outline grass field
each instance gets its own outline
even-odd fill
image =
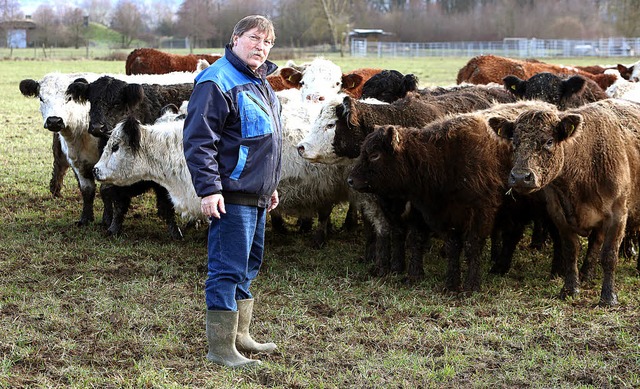
[[[564,301],[557,298],[563,280],[549,277],[551,248],[538,252],[527,249],[527,238],[519,246],[512,270],[504,277],[483,275],[483,291],[466,297],[443,293],[445,265],[439,257],[437,242],[425,258],[426,280],[416,285],[403,284],[401,277],[377,278],[369,275],[369,265],[361,260],[363,249],[362,231],[336,231],[322,250],[310,249],[311,234],[297,233],[292,223],[289,234],[279,235],[268,229],[265,264],[253,287],[256,298],[253,332],[258,341],[272,340],[280,346],[273,356],[261,356],[263,368],[246,371],[227,370],[206,361],[205,312],[203,286],[206,275],[206,232],[203,228],[186,230],[184,241],[169,241],[164,223],[155,215],[153,196],[136,197],[126,218],[123,237],[107,238],[98,222],[83,228],[74,225],[81,211],[81,198],[72,173],[67,174],[61,198],[52,198],[47,188],[51,173],[51,134],[43,128],[37,100],[22,97],[17,86],[24,77],[38,79],[50,71],[123,72],[123,61],[0,61],[0,102],[0,290],[0,387],[201,388],[520,388],[639,388],[640,380],[640,280],[633,261],[620,259],[617,275],[619,307],[598,308],[600,269],[594,282],[583,286],[578,297]],[[469,58],[371,59],[331,58],[346,70],[368,66],[416,73],[424,86],[453,84],[457,71]],[[340,229],[345,208],[334,211],[334,224]],[[592,64],[590,58],[563,61],[575,64]],[[96,198],[96,215],[101,215],[102,205]],[[603,59],[615,65],[620,59]]]

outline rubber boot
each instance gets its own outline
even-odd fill
[[[249,333],[249,329],[252,318],[252,314],[254,302],[254,299],[236,300],[239,315],[238,322],[238,327],[236,341],[236,346],[238,350],[247,352],[256,353],[262,352],[267,353],[271,353],[278,347],[273,343],[259,343],[254,341]]]
[[[219,311],[207,310],[206,323],[206,330],[208,342],[208,350],[207,359],[218,364],[233,368],[240,367],[253,367],[262,363],[258,360],[249,359],[241,355],[236,348],[235,344],[238,322],[238,312],[234,311]]]

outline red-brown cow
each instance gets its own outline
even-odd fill
[[[600,300],[601,305],[617,305],[614,281],[615,269],[617,264],[619,248],[625,233],[625,226],[637,229],[640,213],[640,105],[625,100],[607,99],[566,111],[559,111],[555,108],[535,109],[523,113],[514,121],[497,118],[489,118],[490,125],[498,135],[510,140],[514,148],[513,166],[509,176],[509,185],[518,192],[526,194],[540,191],[544,194],[548,211],[560,234],[561,248],[565,264],[565,280],[561,296],[572,296],[578,294],[579,278],[577,265],[580,248],[579,236],[591,235],[590,249],[595,255],[599,255],[604,274]]]
[[[510,58],[491,55],[481,55],[473,58],[463,67],[459,71],[457,77],[457,83],[460,84],[464,82],[476,84],[501,83],[504,78],[509,75],[513,75],[523,79],[528,79],[537,73],[546,72],[567,76],[574,75],[580,75],[593,80],[604,90],[616,81],[618,76],[614,74],[592,74],[574,67],[544,63],[534,60],[519,60]]]
[[[132,51],[128,56],[125,65],[125,71],[127,75],[138,74],[164,74],[179,71],[191,72],[196,71],[198,64],[198,60],[203,59],[211,64],[222,57],[222,55],[214,54],[193,54],[183,55],[164,52],[153,48],[140,48]]]

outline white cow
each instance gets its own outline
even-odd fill
[[[44,122],[44,127],[61,135],[61,146],[67,158],[77,177],[83,200],[83,210],[77,225],[86,225],[94,220],[93,205],[96,188],[92,173],[93,166],[98,160],[100,156],[97,138],[90,135],[87,131],[89,123],[89,104],[79,104],[67,98],[66,93],[67,87],[78,78],[83,78],[90,82],[95,80],[104,74],[92,73],[64,73],[54,72],[46,74],[40,81],[29,79],[22,80],[20,84],[20,90],[26,97],[38,97],[40,101],[40,109]],[[162,75],[141,75],[129,76],[122,74],[112,74],[112,76],[131,82],[165,84],[192,82],[197,73],[183,72],[176,72]],[[105,217],[111,212],[109,204],[105,204]]]
[[[605,92],[609,97],[613,98],[617,98],[640,102],[640,83],[627,80],[619,76],[618,79],[612,85],[607,88]]]
[[[154,125],[143,125],[132,119],[120,123],[115,127],[100,159],[94,168],[94,174],[97,180],[117,185],[128,185],[143,180],[155,181],[167,189],[176,210],[182,217],[189,220],[202,219],[200,201],[193,188],[183,152],[182,135],[184,120],[168,121],[160,118]],[[322,209],[326,213],[320,217],[320,227],[316,233],[315,244],[322,244],[329,227],[329,215],[334,205],[340,202],[348,201],[351,193],[346,180],[348,172],[342,167],[326,165],[315,165],[297,156],[296,145],[306,132],[320,105],[302,101],[299,89],[277,92],[282,105],[283,139],[282,168],[281,182],[278,189],[280,196],[280,205],[273,212],[277,215],[284,213],[305,216],[313,216]]]

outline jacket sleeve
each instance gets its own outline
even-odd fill
[[[196,84],[189,101],[187,114],[183,130],[183,142],[185,159],[189,170],[194,188],[198,196],[202,197],[221,192],[222,188],[217,159],[218,155],[218,145],[226,119],[230,111],[228,99],[214,82],[207,81]]]

